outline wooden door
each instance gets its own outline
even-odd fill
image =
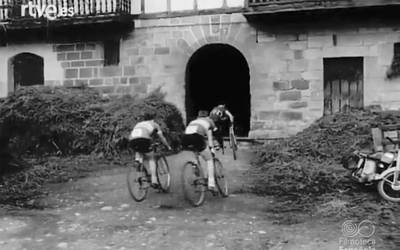
[[[349,57],[347,58],[324,58],[324,115],[329,115],[335,113],[344,111],[348,108],[363,108],[363,57]]]

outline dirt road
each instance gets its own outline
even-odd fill
[[[179,180],[180,167],[186,158],[192,157],[188,152],[169,157],[169,161],[173,175],[173,184],[170,195],[150,192],[147,200],[141,203],[134,202],[129,196],[126,185],[124,168],[98,173],[90,177],[67,183],[48,186],[49,196],[39,202],[46,207],[42,210],[17,210],[0,209],[0,249],[32,249],[36,250],[71,249],[121,249],[246,249],[339,249],[340,245],[342,221],[310,217],[305,213],[292,213],[278,214],[272,197],[260,197],[240,192],[245,181],[240,174],[249,167],[249,163],[253,157],[249,150],[243,149],[239,153],[240,160],[234,162],[229,155],[221,156],[222,161],[229,172],[232,196],[225,198],[207,196],[205,204],[198,208],[193,208],[183,201]]]

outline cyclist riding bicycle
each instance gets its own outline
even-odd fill
[[[189,149],[193,149],[199,152],[201,157],[207,162],[207,171],[205,171],[206,175],[208,179],[208,188],[213,191],[216,190],[214,174],[214,163],[213,159],[212,154],[215,154],[213,132],[217,132],[217,124],[221,123],[221,118],[220,113],[216,114],[215,113],[208,115],[208,111],[199,111],[198,118],[190,122],[185,131],[182,141],[183,147]]]
[[[144,117],[144,121],[137,123],[131,132],[128,139],[131,147],[133,148],[136,153],[136,159],[143,163],[143,157],[149,158],[149,167],[151,175],[151,185],[155,188],[158,184],[156,174],[156,165],[154,152],[152,151],[151,144],[152,146],[154,136],[157,135],[161,141],[168,149],[168,150],[172,150],[166,139],[163,134],[161,127],[153,120],[155,115],[149,114]]]
[[[211,110],[210,115],[211,116],[216,117],[218,118],[216,123],[217,129],[217,130],[214,134],[215,137],[218,143],[222,146],[223,144],[223,136],[228,133],[230,125],[231,126],[233,126],[234,121],[234,117],[229,111],[226,107],[225,105],[218,105]]]

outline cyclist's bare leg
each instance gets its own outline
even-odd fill
[[[212,189],[216,188],[215,187],[214,168],[214,161],[213,161],[211,152],[209,148],[207,148],[200,153],[200,154],[205,161],[207,162],[207,167],[206,171],[203,171],[207,174],[205,175],[208,179],[208,187]]]
[[[155,156],[153,152],[152,152],[147,155],[149,159],[149,168],[151,175],[151,183],[154,184],[158,184],[158,183],[156,175],[156,163]]]

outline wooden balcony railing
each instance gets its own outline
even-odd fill
[[[400,5],[400,0],[337,0],[247,0],[247,6],[252,9],[268,10],[271,12],[286,10],[307,10],[327,8],[329,9],[340,8],[351,8],[364,7],[387,6],[396,6]]]
[[[49,19],[50,21],[55,20],[60,20],[79,18],[102,17],[123,15],[127,15],[131,13],[131,0],[0,0],[0,22],[12,22],[21,20],[32,20]],[[49,9],[56,9],[56,14],[50,13],[50,18],[45,16],[46,11],[43,12],[41,16],[39,12],[46,9],[49,6],[55,6]],[[24,5],[29,7],[29,3],[38,7],[39,11],[34,7],[33,11],[29,12],[29,8],[23,8]]]

